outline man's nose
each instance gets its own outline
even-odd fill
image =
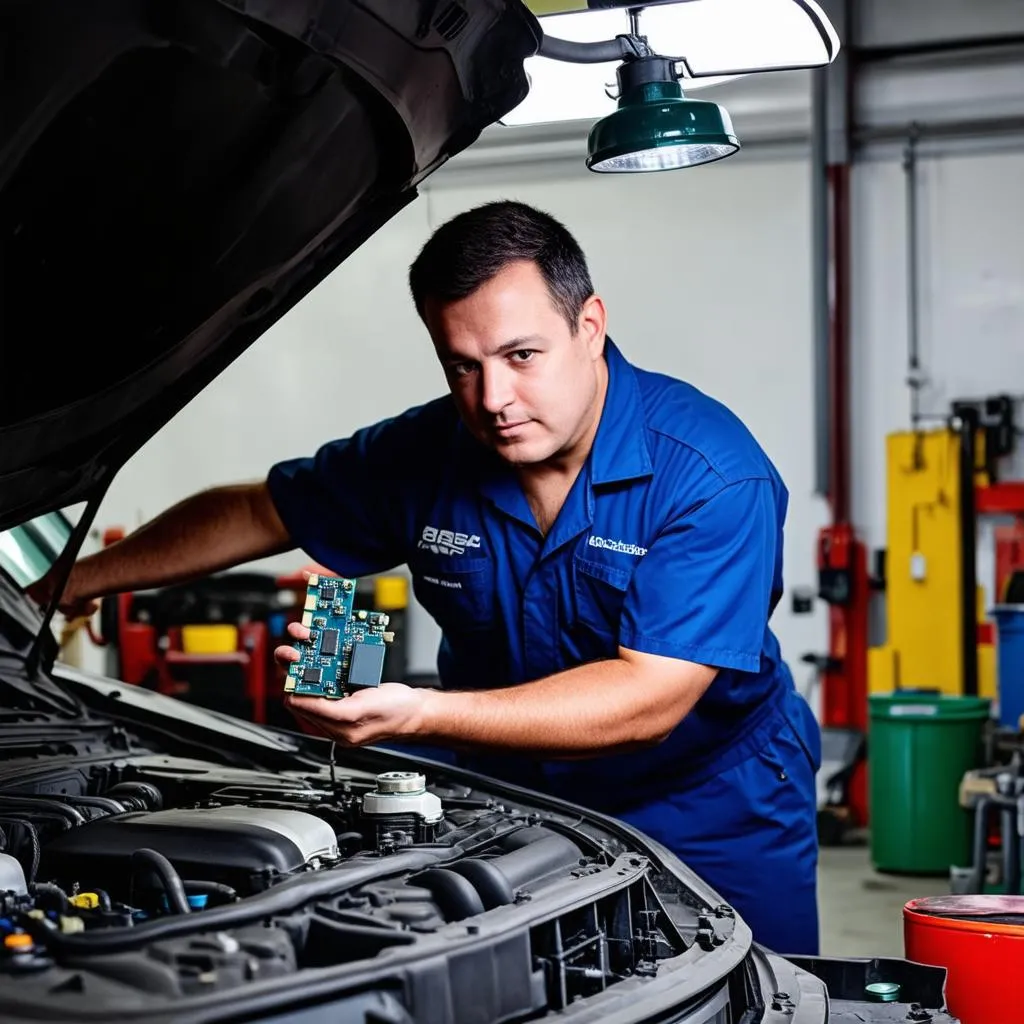
[[[488,414],[497,415],[512,402],[514,397],[510,372],[506,368],[499,366],[485,366],[481,370],[481,405]]]

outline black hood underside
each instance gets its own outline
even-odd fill
[[[299,299],[414,196],[417,183],[519,102],[528,90],[522,62],[538,48],[537,22],[514,0],[372,0],[185,0],[76,3],[0,0],[0,54],[5,80],[0,102],[0,355],[0,529],[102,493],[114,473],[147,439]]]

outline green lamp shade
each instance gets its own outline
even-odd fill
[[[686,98],[677,82],[647,82],[622,94],[616,111],[594,124],[589,134],[587,167],[593,171],[609,173],[666,170],[706,163],[726,157],[738,151],[740,147],[727,112],[716,103]]]
[[[868,1001],[881,1002],[896,1002],[900,999],[901,988],[900,984],[891,982],[877,982],[866,985],[865,991]]]

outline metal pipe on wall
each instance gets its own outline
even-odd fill
[[[920,364],[919,324],[918,217],[917,158],[917,145],[920,133],[918,124],[911,124],[903,157],[903,168],[906,180],[906,250],[907,339],[908,351],[906,383],[910,391],[910,416],[912,429],[917,430],[921,420],[920,403],[920,392],[924,382]]]
[[[959,463],[959,501],[961,568],[961,593],[960,602],[963,693],[967,696],[977,696],[979,683],[977,631],[977,547],[975,474],[977,433],[979,426],[979,415],[976,409],[966,405],[954,405],[951,426],[957,432],[960,444]]]
[[[811,98],[811,151],[810,156],[812,215],[812,299],[815,469],[815,493],[824,497],[830,495],[830,473],[831,425],[829,395],[829,242],[827,160],[827,69],[812,71]]]
[[[848,163],[829,163],[827,179],[830,197],[830,231],[832,242],[829,289],[832,301],[830,312],[830,333],[829,393],[832,410],[832,427],[830,433],[830,494],[834,522],[848,522],[850,518],[850,482],[849,353],[850,319],[849,285],[850,279],[850,167]]]
[[[1013,139],[1024,135],[1024,116],[1011,114],[985,118],[931,122],[914,121],[913,128],[917,133],[919,142],[938,141],[972,141],[976,144],[978,140]],[[908,138],[908,125],[904,122],[895,124],[860,125],[853,131],[853,142],[862,147],[875,143],[897,143]]]
[[[834,523],[849,522],[850,511],[849,381],[848,377],[850,240],[849,222],[850,136],[853,73],[848,50],[844,50],[831,66],[813,73],[811,100],[812,248],[814,353],[815,471],[816,492],[829,498]],[[847,0],[827,0],[824,9],[844,40],[850,38],[850,12]]]

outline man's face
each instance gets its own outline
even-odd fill
[[[604,379],[603,353],[605,317],[602,301],[594,295],[586,303],[574,332],[553,302],[545,280],[535,262],[513,262],[466,298],[448,303],[428,299],[423,314],[462,419],[476,438],[514,465],[528,466],[569,453],[591,435],[602,410],[597,405]]]

